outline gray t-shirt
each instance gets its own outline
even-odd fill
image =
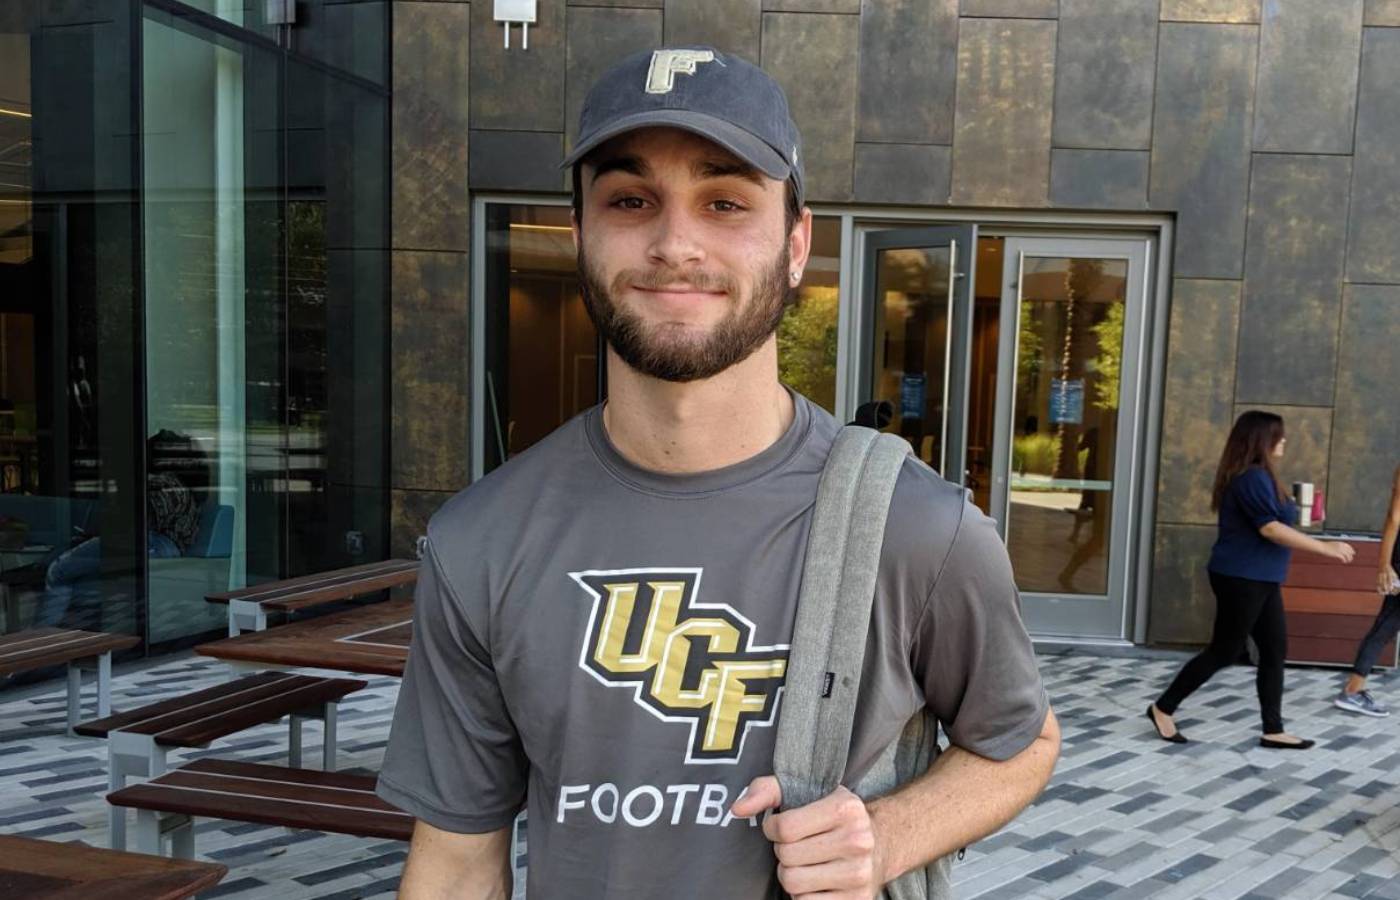
[[[818,479],[839,423],[799,395],[794,421],[782,438],[755,457],[721,470],[681,476],[652,473],[626,461],[611,444],[595,407],[449,501],[433,518],[417,590],[413,642],[379,782],[381,796],[442,830],[479,833],[504,828],[529,803],[528,892],[542,898],[778,897],[772,849],[755,820],[730,818],[727,808],[753,777],[771,773],[775,726]],[[899,478],[887,526],[847,777],[853,783],[925,703],[936,714],[951,743],[993,760],[1009,759],[1037,738],[1048,709],[1007,556],[993,523],[967,501],[966,494],[911,458]]]

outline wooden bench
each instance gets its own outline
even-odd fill
[[[289,615],[294,612],[416,582],[419,564],[417,560],[391,559],[384,561],[256,585],[238,590],[206,595],[206,602],[228,605],[228,635],[234,638],[244,630],[259,631],[267,629],[269,612]]]
[[[294,769],[230,760],[199,759],[155,779],[108,794],[107,801],[115,807],[137,809],[136,844],[144,852],[160,854],[162,837],[170,836],[173,856],[189,859],[194,855],[193,817],[208,817],[377,838],[410,841],[415,817],[385,802],[374,793],[377,777]]]
[[[80,735],[107,738],[109,756],[109,790],[121,790],[128,777],[152,778],[165,773],[167,752],[173,748],[203,748],[215,740],[256,725],[268,723],[289,715],[289,764],[301,766],[301,721],[316,717],[324,722],[323,767],[327,772],[335,769],[337,703],[344,697],[367,686],[363,680],[319,677],[281,672],[265,672],[77,726],[74,731]],[[125,848],[125,817],[119,809],[109,809],[109,837],[113,849]]]
[[[112,653],[132,647],[139,643],[139,637],[45,627],[41,627],[0,636],[0,677],[67,663],[67,728],[72,733],[80,717],[81,695],[81,672],[83,668],[96,668],[97,716],[110,716]]]
[[[71,900],[89,897],[104,900],[180,900],[217,884],[228,871],[222,864],[166,859],[157,856],[93,848],[80,843],[64,843],[0,834],[0,897],[30,900]]]

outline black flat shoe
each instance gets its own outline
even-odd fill
[[[1302,739],[1297,742],[1280,741],[1268,738],[1261,737],[1259,743],[1261,747],[1275,749],[1305,750],[1315,746],[1315,741],[1310,739]]]
[[[1152,724],[1159,738],[1165,741],[1176,744],[1183,744],[1189,742],[1187,738],[1178,731],[1178,732],[1169,737],[1163,733],[1157,723],[1156,718],[1153,714],[1153,705],[1150,704],[1146,711],[1147,718]]]

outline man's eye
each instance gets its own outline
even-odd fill
[[[645,207],[645,201],[639,197],[620,197],[611,204],[618,208],[630,210],[639,210]]]
[[[716,211],[723,212],[736,212],[741,211],[745,208],[735,201],[727,200],[716,200],[712,204]]]

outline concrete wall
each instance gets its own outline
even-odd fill
[[[811,201],[1173,212],[1178,221],[1150,635],[1154,642],[1195,642],[1206,637],[1212,606],[1201,568],[1213,534],[1207,487],[1231,418],[1244,407],[1263,406],[1284,412],[1296,437],[1285,473],[1325,484],[1333,526],[1376,529],[1385,499],[1378,485],[1398,460],[1400,376],[1400,90],[1400,3],[1395,0],[601,0],[541,0],[528,51],[505,50],[489,3],[395,1],[394,6],[394,139],[395,509],[404,535],[465,480],[468,192],[479,190],[563,191],[557,165],[572,138],[589,81],[622,54],[661,43],[705,42],[758,61],[784,85],[804,138]]]

